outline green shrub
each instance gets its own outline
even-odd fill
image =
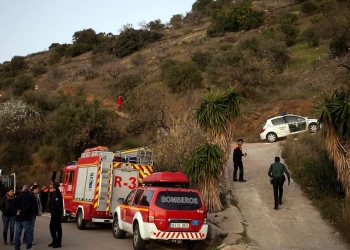
[[[287,46],[291,46],[295,44],[296,43],[299,32],[299,29],[290,22],[290,20],[286,19],[281,19],[280,22],[279,27],[285,36],[285,41]]]
[[[46,147],[41,147],[39,150],[38,154],[41,162],[46,164],[51,162],[53,161],[55,157],[55,153],[52,148]]]
[[[311,1],[310,0],[303,2],[301,5],[301,12],[307,15],[312,15],[317,9],[317,5],[316,5]]]
[[[119,77],[119,79],[111,86],[114,90],[117,96],[118,95],[125,95],[133,91],[134,87],[135,88],[142,83],[143,83],[142,77],[138,74],[127,73]]]
[[[12,71],[15,75],[16,74],[20,71],[24,69],[25,69],[26,65],[25,61],[25,57],[19,56],[15,56],[11,59],[9,67],[10,66],[11,73]]]
[[[162,75],[164,75],[164,80],[172,91],[174,93],[186,92],[184,91],[200,88],[202,83],[203,79],[201,72],[197,66],[191,61],[175,61],[171,64],[166,66],[165,65],[161,65]]]
[[[6,77],[8,78],[1,79],[0,84],[0,89],[6,89],[14,83],[15,79],[16,78],[10,77]]]
[[[294,24],[298,19],[298,16],[296,14],[289,12],[288,13],[284,13],[280,18],[280,20],[287,20],[289,22]]]
[[[213,56],[212,53],[208,52],[205,52],[198,50],[194,52],[191,57],[192,61],[196,64],[201,71],[205,71],[206,68],[209,64]]]
[[[163,35],[163,34],[152,31],[144,30],[136,30],[132,28],[127,28],[119,34],[119,35],[114,48],[114,52],[116,56],[121,58],[130,55],[139,50],[143,47],[160,39]]]
[[[247,50],[251,51],[255,53],[258,52],[259,48],[258,46],[259,44],[258,39],[256,37],[252,37],[244,40],[239,44],[239,49],[243,51],[246,50]]]
[[[211,27],[207,31],[207,35],[210,37],[221,35],[225,32],[237,32],[243,30],[249,30],[257,28],[263,23],[264,17],[263,12],[254,10],[251,6],[251,4],[247,2],[242,2],[235,4],[231,7],[215,10],[212,16],[212,23]]]
[[[68,57],[75,57],[90,51],[93,50],[93,46],[88,44],[82,43],[77,43],[79,42],[75,43],[70,47],[66,49],[65,54]]]
[[[54,52],[51,53],[48,61],[48,64],[51,66],[59,62],[61,58],[62,57],[58,54],[60,53],[58,53],[54,51]]]
[[[346,34],[345,32],[343,35],[333,37],[331,41],[329,46],[330,50],[331,57],[336,57],[344,55],[350,50],[350,48],[349,44],[350,40]]]
[[[1,151],[0,156],[1,167],[4,169],[8,169],[9,170],[15,166],[19,166],[22,167],[31,165],[33,161],[32,158],[30,150],[29,152],[29,147],[21,142],[15,142],[17,143],[11,142],[13,143],[10,143]]]
[[[35,88],[33,83],[32,78],[25,75],[20,75],[20,76],[16,78],[14,82],[11,86],[13,90],[13,94],[16,96],[21,96],[23,92],[27,90]]]
[[[307,42],[310,47],[316,47],[318,46],[320,41],[320,37],[317,33],[315,28],[313,27],[309,27],[311,28],[306,29],[302,34],[303,39]]]
[[[34,77],[41,75],[46,73],[46,69],[44,68],[45,67],[39,64],[34,65],[31,69],[31,71]]]

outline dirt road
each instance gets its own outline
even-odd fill
[[[244,219],[248,237],[252,240],[257,249],[276,250],[286,249],[290,250],[294,249],[323,250],[330,249],[335,250],[348,249],[340,238],[338,233],[322,219],[319,213],[298,186],[293,181],[289,187],[285,183],[284,190],[283,204],[278,211],[274,210],[273,191],[267,173],[269,167],[274,160],[274,156],[280,156],[280,148],[278,143],[269,144],[267,143],[257,143],[255,144],[243,144],[243,152],[248,152],[248,157],[243,159],[244,169],[245,170],[244,177],[247,181],[246,183],[232,182],[233,165],[232,162],[232,151],[230,154],[230,158],[227,165],[226,171],[230,188],[232,189]]]

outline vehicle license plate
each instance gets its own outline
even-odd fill
[[[170,227],[173,228],[189,228],[189,223],[170,223]]]

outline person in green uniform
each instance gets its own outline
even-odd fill
[[[284,174],[286,174],[288,178],[288,187],[290,184],[290,174],[284,164],[280,163],[280,157],[275,157],[275,162],[271,165],[269,169],[268,174],[272,179],[271,184],[272,182],[274,193],[274,198],[275,204],[274,209],[277,210],[282,203],[283,189],[283,185],[286,179]]]

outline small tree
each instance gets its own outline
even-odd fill
[[[299,33],[299,31],[297,27],[293,25],[291,21],[287,19],[281,19],[280,22],[279,26],[280,30],[284,33],[285,37],[285,41],[287,46],[291,46],[295,44]]]
[[[79,43],[88,45],[92,47],[98,43],[97,35],[96,33],[93,29],[89,28],[90,29],[85,29],[81,31],[78,31],[73,34],[73,39],[72,37],[73,43]]]
[[[151,31],[160,31],[164,30],[165,26],[166,25],[162,23],[160,19],[155,19],[157,20],[151,21],[147,24],[147,28]]]
[[[120,74],[126,70],[126,68],[124,64],[119,60],[115,62],[108,62],[103,65],[102,70],[110,75],[114,80],[118,78]]]
[[[205,52],[197,50],[191,56],[192,61],[198,66],[201,71],[205,71],[206,68],[210,63],[213,56],[210,52]]]
[[[25,69],[26,65],[25,61],[25,57],[19,56],[16,56],[12,57],[12,58],[10,62],[10,70],[15,74],[16,74],[21,70]]]
[[[28,76],[24,75],[21,75],[17,77],[14,82],[10,87],[10,91],[12,91],[13,95],[17,96],[21,96],[25,90],[33,89],[34,86],[32,78]]]
[[[312,2],[313,1],[308,0],[306,1],[304,1],[301,5],[301,12],[305,13],[307,15],[312,15],[317,9],[317,5]]]
[[[317,33],[316,29],[313,27],[311,27],[307,29],[302,33],[302,36],[306,42],[307,42],[310,47],[316,47],[318,46],[320,41],[320,37]]]
[[[185,91],[200,88],[203,80],[202,74],[196,65],[191,61],[175,61],[171,62],[167,61],[162,64],[162,72],[165,81],[168,85],[172,92],[176,93],[185,92]]]
[[[181,27],[182,27],[183,17],[181,14],[176,14],[178,15],[173,15],[171,19],[170,20],[170,24],[173,28],[177,29]]]
[[[91,63],[85,62],[80,62],[77,67],[77,71],[75,71],[87,81],[94,78],[96,76],[96,72],[92,66]]]

